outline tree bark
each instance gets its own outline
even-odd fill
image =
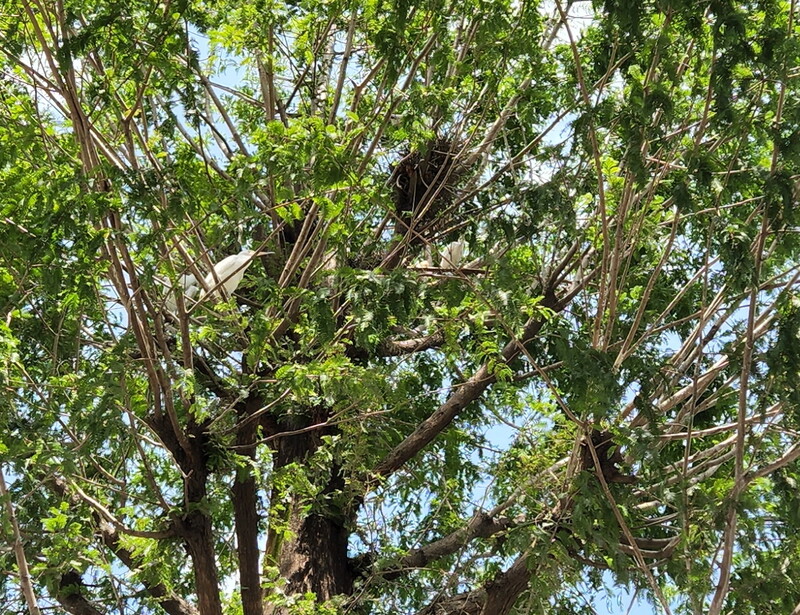
[[[263,615],[263,600],[259,565],[258,532],[259,517],[257,508],[258,504],[257,487],[251,468],[239,468],[232,489],[232,495],[239,566],[239,574],[243,615]],[[237,451],[251,462],[255,460],[255,448],[257,423],[249,418],[261,407],[260,398],[254,396],[238,406],[239,426],[236,439]]]
[[[195,579],[195,588],[198,598],[198,609],[201,615],[222,615],[222,609],[220,597],[220,586],[217,572],[213,537],[210,517],[205,513],[195,510],[183,518],[183,528],[186,545],[192,560]]]
[[[92,605],[83,595],[82,591],[84,584],[81,576],[77,571],[73,570],[62,575],[58,587],[57,599],[64,609],[72,615],[103,615],[103,613]]]
[[[4,501],[7,517],[11,525],[13,537],[13,548],[19,571],[20,587],[24,596],[30,615],[41,615],[41,613],[31,580],[27,558],[25,554],[22,537],[13,504],[8,492],[5,481],[5,476],[1,465],[0,467],[0,496]]]
[[[208,436],[207,425],[190,419],[182,437],[175,432],[179,427],[173,427],[166,416],[162,416],[160,421],[152,416],[148,422],[173,455],[184,476],[184,499],[185,513],[177,525],[179,534],[184,541],[191,558],[194,572],[199,611],[203,615],[222,615],[222,606],[219,591],[219,579],[217,570],[211,518],[204,510],[204,501],[207,496],[207,480],[208,476],[207,457]],[[181,445],[184,440],[187,444]]]
[[[284,522],[288,525],[288,532],[276,532],[272,526],[268,533],[266,553],[269,564],[277,567],[280,577],[286,580],[285,594],[292,595],[314,592],[317,602],[323,602],[337,595],[353,593],[353,573],[347,558],[349,532],[346,528],[352,511],[314,509],[311,513],[305,513],[305,503],[299,494],[291,493]],[[335,429],[330,427],[273,439],[271,444],[275,453],[273,459],[274,469],[278,470],[294,463],[303,464],[321,445],[323,436],[334,433]],[[323,422],[329,418],[328,409],[316,407],[303,420],[301,425],[280,421],[270,427],[275,432],[295,430],[302,427]],[[345,488],[345,482],[341,467],[333,463],[321,493],[323,497]],[[286,495],[275,489],[272,494],[273,501],[285,501]],[[273,607],[266,610],[269,615],[283,615],[284,609]]]

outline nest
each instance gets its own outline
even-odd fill
[[[424,151],[408,151],[394,167],[391,178],[394,188],[394,200],[396,215],[395,233],[404,237],[410,233],[409,243],[420,243],[432,237],[440,230],[446,227],[455,215],[450,206],[454,201],[459,181],[463,178],[465,170],[456,158],[461,148],[459,144],[449,139],[440,138],[430,142]]]
[[[636,476],[623,474],[618,467],[624,460],[618,446],[616,445],[610,432],[593,429],[590,436],[603,476],[608,483],[619,483],[630,484],[636,482]],[[581,469],[586,470],[591,470],[596,466],[588,443],[585,438],[581,445]]]

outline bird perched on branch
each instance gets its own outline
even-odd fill
[[[261,253],[251,250],[242,250],[241,252],[226,257],[214,265],[213,270],[206,275],[203,281],[204,288],[201,292],[198,301],[203,300],[207,293],[206,289],[211,293],[220,296],[220,288],[224,289],[224,298],[231,296],[240,284],[247,269],[252,263],[255,256],[270,254],[272,252]]]
[[[177,300],[175,294],[182,291],[184,295],[187,299],[193,300],[199,291],[199,286],[196,277],[190,273],[179,276],[178,283],[171,287],[167,281],[159,279],[167,289],[165,300],[165,304],[168,310],[173,313],[177,312]]]
[[[447,268],[457,269],[463,256],[464,248],[464,241],[459,240],[452,242],[445,247],[442,257],[441,266]]]

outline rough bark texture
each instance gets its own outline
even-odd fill
[[[312,506],[312,512],[305,513],[303,503],[296,493],[292,495],[283,521],[288,525],[289,533],[283,532],[280,537],[271,527],[268,534],[266,552],[269,563],[278,567],[279,576],[287,580],[285,591],[288,595],[314,592],[318,601],[323,602],[337,595],[353,593],[353,573],[348,563],[347,552],[349,533],[346,528],[349,511],[321,510],[316,506]],[[273,463],[276,471],[293,463],[302,463],[320,447],[323,436],[333,434],[334,428],[324,428],[278,438],[271,441],[274,452]],[[277,434],[323,422],[328,418],[327,409],[317,407],[308,412],[299,423],[283,420],[271,423],[270,430]],[[340,466],[333,464],[328,475],[317,479],[326,481],[321,494],[326,495],[344,488],[345,483]],[[283,613],[281,609],[266,609],[269,614]],[[272,496],[277,500],[285,495],[274,491]]]
[[[198,597],[198,607],[201,615],[217,615],[222,613],[221,603],[219,595],[219,581],[217,572],[211,522],[208,516],[199,512],[188,514],[184,521],[186,545],[192,560],[195,577],[195,587]]]
[[[57,599],[64,609],[72,615],[102,615],[102,611],[100,611],[91,604],[83,595],[84,584],[80,574],[77,571],[73,570],[62,575],[59,584]]]
[[[257,488],[256,481],[250,468],[240,468],[232,488],[232,496],[234,512],[242,606],[244,615],[263,615],[263,599],[260,581],[258,538],[258,528],[259,522]],[[237,432],[237,452],[252,461],[255,459],[256,423],[249,418],[258,410],[260,400],[256,396],[238,407],[240,425]]]
[[[219,579],[217,570],[211,519],[204,511],[204,501],[207,495],[208,466],[207,461],[208,436],[207,425],[190,420],[185,430],[189,435],[184,445],[165,416],[160,420],[154,418],[150,420],[150,424],[170,451],[184,474],[184,504],[186,512],[177,525],[179,535],[183,540],[192,561],[198,599],[198,609],[202,615],[222,615],[222,607],[219,592]]]
[[[323,601],[340,594],[350,594],[352,590],[352,575],[349,569],[346,556],[348,533],[339,521],[317,514],[312,514],[304,518],[296,515],[291,522],[292,532],[296,537],[283,545],[279,565],[282,575],[288,579],[287,592],[293,594],[310,591],[315,593],[318,600]]]
[[[422,568],[432,562],[456,552],[474,539],[489,537],[514,527],[514,521],[506,517],[493,517],[486,513],[478,512],[473,517],[466,525],[456,531],[426,545],[410,552],[399,560],[396,565],[381,572],[381,576],[391,581],[413,570]]]
[[[528,557],[521,555],[507,571],[498,574],[486,587],[486,600],[481,611],[481,615],[504,615],[510,612],[521,593],[527,589],[530,578]]]

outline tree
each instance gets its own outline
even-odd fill
[[[585,612],[594,593],[628,587],[667,613],[788,613],[800,603],[798,525],[800,317],[797,202],[800,189],[800,57],[795,0],[543,2],[193,2],[7,0],[0,12],[0,174],[0,374],[0,489],[8,547],[0,552],[0,586],[9,612],[223,614],[410,613],[430,615]],[[233,297],[208,289],[212,265],[245,247],[259,252]],[[182,291],[190,273],[204,292]]]

